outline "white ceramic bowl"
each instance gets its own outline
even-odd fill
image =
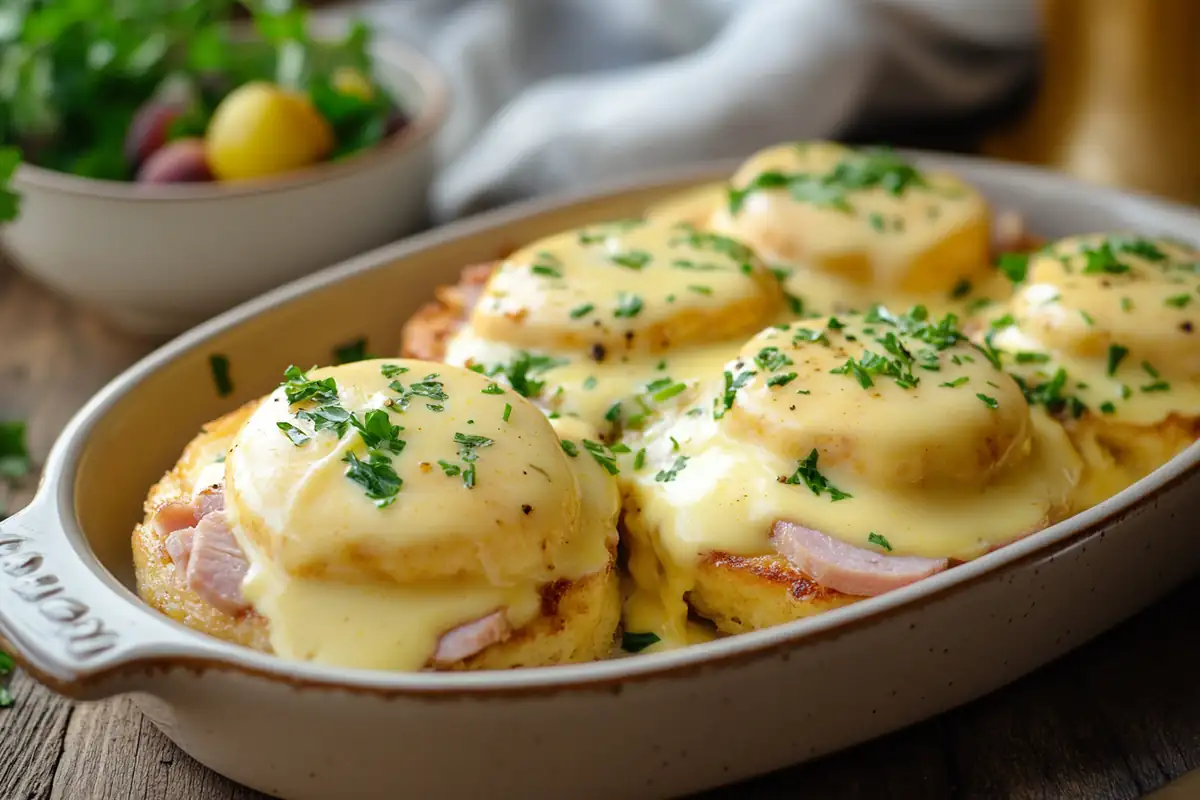
[[[14,178],[14,188],[24,196],[22,217],[0,230],[0,240],[11,259],[31,275],[135,333],[175,334],[262,292],[413,231],[427,221],[427,192],[433,169],[433,137],[444,122],[449,102],[446,84],[432,64],[409,47],[378,37],[374,48],[379,80],[397,96],[411,119],[408,128],[376,148],[340,163],[322,164],[269,179],[230,185],[211,184],[145,185],[86,179],[23,164]]]
[[[147,489],[172,463],[202,423],[272,389],[286,364],[327,362],[334,346],[365,335],[374,353],[398,352],[401,326],[439,284],[455,280],[461,265],[491,260],[534,238],[604,219],[630,216],[673,191],[730,174],[731,164],[574,201],[525,204],[413,237],[277,290],[193,330],[137,364],[97,395],[69,425],[49,458],[39,492],[30,507],[0,525],[0,636],[36,679],[81,699],[131,692],[149,718],[195,759],[234,779],[288,800],[419,797],[609,798],[674,796],[772,770],[863,741],[973,699],[1068,651],[1168,592],[1200,568],[1194,524],[1200,480],[1200,444],[1194,445],[1155,473],[1093,509],[975,560],[902,589],[804,620],[675,651],[588,664],[496,672],[392,674],[286,661],[201,635],[148,608],[134,594],[130,542]],[[1200,211],[1089,186],[1035,170],[959,158],[923,156],[926,166],[951,169],[981,189],[999,207],[1016,209],[1044,236],[1126,228],[1200,241]],[[208,358],[215,352],[229,357],[235,390],[223,398],[213,389]]]

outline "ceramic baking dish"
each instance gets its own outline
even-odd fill
[[[68,426],[49,458],[40,490],[30,507],[0,525],[0,633],[23,666],[50,687],[81,699],[130,692],[154,723],[197,760],[256,789],[294,800],[415,796],[629,797],[675,795],[743,778],[841,748],[930,716],[994,689],[1078,645],[1165,594],[1200,567],[1194,532],[1200,448],[1195,445],[1154,474],[1096,508],[1010,546],[912,586],[810,619],[673,652],[575,666],[502,672],[394,674],[353,671],[287,662],[196,634],[143,606],[132,591],[130,536],[147,491],[203,423],[273,388],[285,365],[329,362],[334,346],[366,335],[372,353],[395,353],[403,321],[464,265],[492,259],[536,237],[605,218],[628,216],[672,191],[729,174],[733,165],[721,165],[568,201],[532,203],[462,222],[378,250],[268,294],[195,329],[132,367],[96,396]],[[1021,211],[1038,233],[1050,236],[1121,228],[1200,241],[1200,213],[1179,206],[1076,183],[1047,173],[975,160],[916,155],[926,165],[953,169],[985,192],[997,207]],[[235,391],[224,398],[215,392],[208,363],[212,353],[229,358]]]

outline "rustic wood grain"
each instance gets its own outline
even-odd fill
[[[1156,789],[1200,764],[1200,683],[1194,676],[1200,661],[1200,627],[1194,622],[1200,588],[1198,579],[1146,613],[1052,665],[988,697],[933,720],[826,759],[704,795],[708,798],[763,798],[800,794],[815,800],[925,799],[968,800],[1063,798],[1067,800],[1126,800]],[[124,698],[79,705],[55,696],[18,674],[13,685],[17,707],[0,713],[0,800],[260,800],[262,796],[210,772],[176,748]],[[29,418],[33,456],[40,462],[66,419],[107,379],[151,349],[155,343],[121,334],[0,265],[0,418]],[[1199,772],[1178,788],[1164,791],[1161,800],[1200,796]],[[886,655],[875,665],[864,665],[863,681],[871,680],[871,669],[887,669]],[[27,484],[11,501],[19,506],[32,488]],[[796,687],[796,691],[819,691],[821,687]]]

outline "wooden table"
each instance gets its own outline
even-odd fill
[[[1054,664],[980,701],[893,735],[818,762],[777,773],[713,796],[768,797],[801,792],[808,798],[1077,798],[1090,800],[1138,797],[1200,766],[1200,636],[1199,578],[1144,614]],[[0,796],[1,800],[179,798],[189,800],[247,800],[262,796],[206,770],[173,746],[125,699],[83,704],[57,697],[19,674],[12,685],[18,705],[0,713]],[[107,379],[151,349],[156,343],[124,336],[0,265],[0,418],[27,418],[34,457],[41,460],[68,417]],[[1200,778],[1190,776],[1163,794],[1173,798],[1200,797]],[[32,481],[12,501],[19,506],[32,487]],[[819,691],[819,687],[797,687],[797,691]]]

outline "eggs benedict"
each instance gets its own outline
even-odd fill
[[[289,658],[348,667],[392,670],[501,668],[590,660],[608,655],[619,620],[618,580],[615,571],[619,494],[610,472],[614,456],[581,421],[564,422],[561,440],[552,423],[528,401],[481,374],[441,364],[399,359],[375,360],[307,372],[292,368],[274,393],[206,427],[177,465],[149,494],[146,519],[133,534],[139,591],[147,602],[193,628]]]
[[[730,181],[725,201],[715,208],[707,225],[711,230],[743,240],[769,262],[792,269],[785,288],[822,313],[864,310],[876,302],[900,303],[946,298],[988,277],[990,238],[989,208],[980,193],[950,173],[921,170],[889,149],[853,149],[839,144],[818,141],[784,144],[758,152],[741,166]]]
[[[1019,381],[1029,399],[1062,419],[1089,465],[1075,501],[1076,510],[1092,506],[1159,467],[1200,435],[1200,356],[1196,328],[1200,321],[1200,251],[1179,242],[1121,234],[1095,234],[1062,239],[1029,256],[1010,256],[1000,265],[1016,287],[1011,302],[996,308],[979,326],[978,337]]]
[[[878,306],[868,312],[774,325],[755,335],[723,369],[640,432],[625,439],[633,460],[622,472],[631,571],[637,586],[626,608],[626,629],[654,633],[666,647],[688,641],[688,610],[710,619],[723,632],[734,633],[776,624],[901,587],[1061,520],[1081,469],[1080,459],[1061,427],[1041,409],[1030,407],[1017,383],[965,337],[953,316],[934,321],[921,306],[901,315]]]
[[[679,224],[630,219],[570,231],[532,243],[496,266],[459,327],[445,340],[444,360],[483,372],[557,415],[575,416],[607,430],[634,417],[646,417],[656,405],[682,391],[704,367],[721,364],[742,338],[786,313],[786,302],[778,281],[749,247],[731,238]]]

